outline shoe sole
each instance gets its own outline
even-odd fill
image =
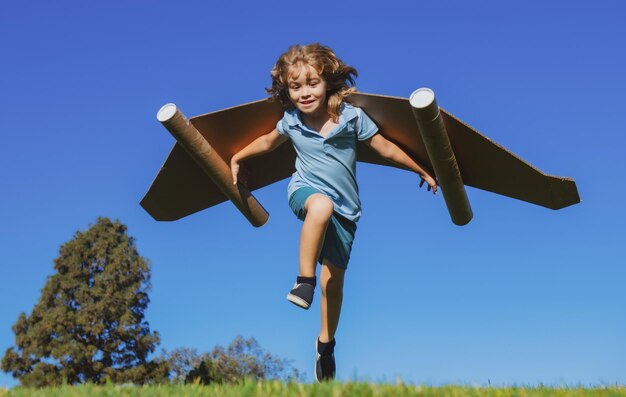
[[[304,309],[307,310],[310,308],[310,303],[309,305],[306,301],[299,297],[291,294],[287,294],[287,300]]]
[[[317,338],[316,336],[315,343],[315,351],[316,359],[314,363],[314,367],[313,371],[315,380],[317,383],[321,383],[319,379],[317,377],[317,369],[318,353]]]

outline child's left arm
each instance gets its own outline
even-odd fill
[[[370,138],[363,141],[367,146],[371,148],[382,157],[411,170],[417,173],[429,186],[428,190],[433,189],[433,193],[437,194],[437,183],[434,177],[410,157],[400,148],[392,142],[388,140],[379,133],[377,133]]]

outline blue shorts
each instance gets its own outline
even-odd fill
[[[321,265],[325,259],[335,266],[346,270],[349,259],[357,226],[356,223],[340,215],[334,211],[327,228],[323,244],[319,256],[318,261]],[[323,193],[316,189],[309,187],[301,187],[294,192],[289,199],[289,205],[294,213],[300,220],[304,221],[306,214],[304,207],[307,198],[314,193]]]

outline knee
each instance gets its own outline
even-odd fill
[[[338,277],[330,277],[326,282],[321,285],[323,295],[327,298],[333,298],[341,296],[343,289],[343,280]]]
[[[310,216],[317,220],[321,222],[328,222],[333,213],[334,208],[332,200],[326,196],[319,194],[315,194],[310,196],[309,200],[307,200],[307,216]]]

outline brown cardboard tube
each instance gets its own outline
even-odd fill
[[[258,227],[264,225],[270,216],[247,188],[240,184],[233,184],[231,169],[222,158],[211,146],[198,130],[189,122],[175,104],[170,103],[163,106],[157,114],[157,118],[174,137],[190,156],[213,181],[230,201],[237,207],[253,226]]]
[[[461,226],[470,222],[473,215],[452,147],[435,98],[433,91],[427,88],[421,88],[411,93],[410,103],[429,157],[442,192],[452,221],[457,225]]]

